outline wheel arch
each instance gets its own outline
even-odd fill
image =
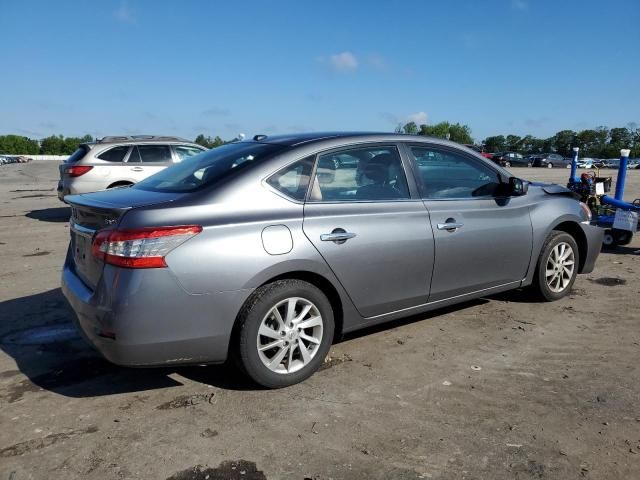
[[[127,180],[117,180],[119,181],[112,182],[107,188],[107,189],[122,186],[133,185],[136,183],[135,182]]]
[[[574,221],[564,221],[552,227],[552,230],[561,231],[566,233],[572,236],[578,245],[579,257],[578,273],[582,272],[585,263],[588,250],[588,243],[586,235],[578,223]]]
[[[262,281],[256,288],[256,289],[279,280],[299,280],[304,281],[313,285],[322,291],[327,297],[331,305],[333,311],[335,328],[333,342],[337,341],[341,338],[344,327],[345,311],[345,306],[342,298],[338,290],[330,280],[321,274],[307,270],[293,270],[272,276],[267,279]],[[231,338],[232,342],[237,336],[239,328],[239,321],[240,313],[234,321]],[[244,303],[250,302],[252,296],[250,295]]]

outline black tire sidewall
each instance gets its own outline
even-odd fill
[[[332,307],[329,301],[322,291],[310,283],[299,280],[281,280],[261,287],[256,290],[241,313],[241,324],[238,337],[237,352],[237,359],[245,373],[256,383],[266,388],[280,388],[292,385],[300,382],[311,376],[322,364],[330,349],[334,333],[334,319]],[[256,342],[259,328],[264,317],[272,307],[282,300],[292,297],[300,297],[311,301],[318,309],[323,319],[323,337],[318,351],[310,363],[300,370],[290,374],[279,374],[271,371],[263,364],[258,355]]]
[[[561,299],[570,292],[577,277],[580,259],[578,246],[574,238],[567,233],[559,231],[553,231],[547,239],[541,251],[538,261],[536,272],[535,286],[542,299],[549,301],[553,301]],[[553,292],[548,286],[546,280],[546,267],[549,256],[552,250],[557,244],[564,242],[569,244],[573,250],[574,256],[574,271],[571,279],[567,287],[562,292]]]

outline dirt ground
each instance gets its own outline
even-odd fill
[[[270,479],[640,479],[640,253],[640,234],[630,246],[600,256],[594,273],[579,277],[569,298],[551,304],[531,303],[519,291],[483,299],[351,335],[332,349],[327,367],[302,384],[278,391],[256,390],[231,369],[222,366],[161,369],[124,369],[106,363],[81,342],[70,322],[71,314],[59,289],[59,279],[67,245],[69,211],[56,197],[57,162],[0,166],[0,479]],[[566,182],[567,170],[513,169],[524,178]],[[630,171],[626,197],[640,196],[640,171]]]

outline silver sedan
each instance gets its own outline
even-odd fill
[[[525,287],[544,301],[560,299],[570,291],[578,273],[592,272],[602,241],[602,230],[590,224],[590,211],[562,186],[528,183],[462,146],[443,140],[395,134],[329,133],[271,137],[257,136],[250,141],[234,142],[188,159],[130,187],[64,198],[72,207],[71,238],[62,278],[63,291],[77,314],[78,324],[85,336],[109,361],[128,366],[221,363],[231,356],[254,382],[273,389],[304,380],[320,367],[334,339],[350,331],[494,293]]]

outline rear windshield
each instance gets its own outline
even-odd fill
[[[194,191],[209,186],[250,167],[281,151],[284,147],[278,145],[247,142],[239,142],[221,146],[186,159],[180,163],[172,166],[136,184],[133,188],[151,191],[180,193]]]
[[[65,163],[74,163],[78,161],[84,157],[88,151],[89,147],[85,145],[80,145],[78,149],[71,154],[65,161]]]

